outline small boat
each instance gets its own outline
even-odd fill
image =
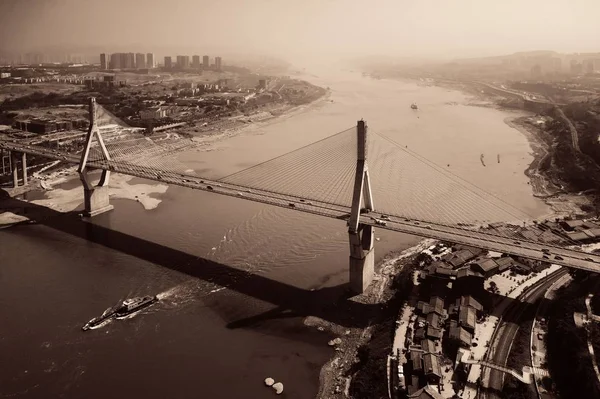
[[[156,296],[145,296],[143,297],[138,297],[125,300],[120,307],[118,307],[114,313],[117,319],[125,317],[132,314],[153,304],[159,300]]]
[[[418,108],[417,104],[416,103],[412,103],[414,104],[411,104],[411,108],[414,110],[417,110]]]
[[[497,162],[500,163],[500,156],[498,153],[497,158]]]
[[[92,319],[82,327],[82,330],[85,331],[92,329],[99,326],[110,319],[115,315],[115,311],[114,308],[109,308],[100,316]]]

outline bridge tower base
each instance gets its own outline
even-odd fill
[[[90,182],[87,172],[80,173],[80,179],[82,182],[84,190],[84,216],[88,217],[92,217],[97,215],[114,209],[114,206],[110,204],[109,195],[109,188],[108,186],[110,171],[103,171],[99,182],[95,185]]]
[[[374,230],[373,226],[360,223],[360,217],[363,210],[362,206],[364,201],[364,211],[371,211],[374,209],[373,204],[372,193],[367,164],[367,129],[366,122],[362,120],[357,123],[357,164],[351,211],[348,223],[348,230],[350,247],[349,268],[349,273],[350,289],[355,293],[359,294],[364,292],[372,282],[374,274],[374,256]]]
[[[84,216],[91,217],[111,210],[115,207],[109,203],[109,185],[110,171],[106,170],[102,170],[98,184],[94,184],[89,177],[87,164],[90,151],[92,144],[92,140],[96,137],[100,150],[105,158],[105,162],[110,162],[110,156],[104,143],[97,124],[97,120],[96,103],[95,98],[90,98],[89,109],[90,124],[83,153],[81,159],[78,171],[84,188]]]
[[[374,242],[374,230],[373,226],[360,224],[358,233],[349,233],[350,245],[349,270],[350,274],[349,278],[351,290],[356,293],[361,293],[366,290],[373,280],[375,268],[375,253],[373,244]]]

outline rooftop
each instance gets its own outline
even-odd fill
[[[471,329],[475,329],[476,325],[476,316],[475,309],[471,307],[467,306],[461,306],[459,312],[459,322],[463,327],[467,327]]]
[[[408,398],[413,399],[443,399],[443,396],[434,388],[428,385],[423,388],[413,393],[408,395]]]
[[[473,264],[475,265],[479,268],[484,272],[488,272],[498,267],[497,263],[492,259],[488,258],[483,259],[479,260]]]
[[[482,311],[483,309],[482,305],[471,296],[467,296],[462,296],[460,299],[460,305],[467,306],[469,306],[473,308],[478,311]]]
[[[472,334],[463,328],[459,326],[456,321],[451,321],[449,331],[449,338],[459,341],[469,346],[471,345],[472,341]]]
[[[432,374],[436,376],[441,378],[442,376],[441,370],[438,357],[434,354],[429,353],[424,355],[423,356],[423,369],[426,374]]]

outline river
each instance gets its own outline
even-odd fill
[[[80,398],[133,397],[156,398],[256,398],[273,394],[262,383],[267,376],[284,383],[286,398],[313,398],[317,392],[319,368],[333,355],[326,343],[332,336],[303,325],[304,315],[314,314],[336,321],[338,315],[325,308],[342,294],[347,278],[348,247],[345,223],[180,187],[169,187],[157,209],[146,211],[136,201],[112,200],[115,210],[92,219],[96,229],[81,229],[81,223],[61,222],[0,229],[0,397],[44,398],[51,397]],[[454,172],[535,216],[547,213],[546,206],[533,197],[524,172],[532,159],[527,139],[503,122],[510,114],[494,109],[462,105],[468,101],[464,94],[438,87],[421,87],[412,82],[375,80],[334,67],[303,77],[318,85],[331,88],[331,98],[218,142],[207,152],[192,151],[181,155],[180,160],[203,175],[221,176],[271,158],[355,125],[359,118],[367,120],[369,127],[401,141],[438,164],[452,164]],[[100,329],[82,332],[80,327],[122,298],[159,293],[163,301],[128,320],[115,321]],[[392,250],[414,245],[418,239],[396,233],[377,231],[376,253],[379,257]],[[488,152],[490,160],[502,153],[502,167],[482,168],[479,154]],[[418,102],[421,116],[415,119],[410,103]]]

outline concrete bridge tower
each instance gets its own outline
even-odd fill
[[[374,210],[371,188],[367,163],[367,126],[365,121],[359,120],[357,126],[357,163],[353,196],[350,218],[348,224],[348,229],[350,249],[349,265],[350,281],[350,287],[353,292],[358,293],[363,293],[373,280],[374,270],[374,230],[373,226],[360,223],[360,217],[362,209],[370,211]]]
[[[96,138],[98,146],[106,161],[110,162],[110,157],[100,133],[97,114],[97,106],[95,98],[90,98],[89,109],[90,124],[78,171],[80,178],[84,187],[84,216],[91,217],[110,210],[114,208],[109,201],[109,185],[110,171],[106,170],[102,170],[100,178],[97,184],[94,184],[88,174],[88,169],[87,164],[94,137]]]

